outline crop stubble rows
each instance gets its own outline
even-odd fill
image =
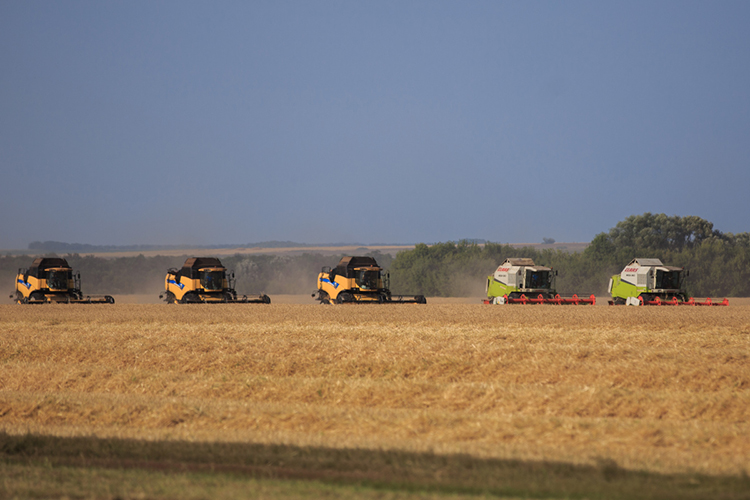
[[[484,457],[557,460],[585,464],[609,458],[624,467],[664,471],[696,471],[716,474],[750,472],[750,307],[717,308],[499,307],[476,305],[378,306],[271,305],[171,306],[155,305],[0,307],[0,429],[12,432],[38,432],[46,434],[279,443],[341,447],[369,447],[471,454]]]

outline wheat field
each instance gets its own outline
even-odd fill
[[[632,470],[740,475],[750,473],[750,306],[719,308],[637,308],[617,307],[491,306],[476,304],[329,306],[296,304],[187,306],[117,304],[113,306],[0,306],[0,429],[4,432],[211,442],[269,443],[340,448],[386,449],[583,464],[611,461]]]

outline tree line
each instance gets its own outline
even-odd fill
[[[397,294],[422,294],[428,296],[480,296],[484,294],[486,279],[507,257],[530,257],[538,264],[552,267],[558,271],[556,286],[561,295],[605,295],[610,276],[618,273],[635,257],[659,258],[667,265],[685,267],[691,271],[687,282],[688,294],[695,296],[750,296],[750,233],[723,233],[713,228],[713,223],[694,216],[683,217],[646,213],[628,217],[607,232],[598,234],[583,252],[571,253],[554,249],[517,248],[507,244],[472,241],[447,242],[430,245],[419,244],[412,250],[398,252],[396,257],[378,252],[367,253],[390,272],[392,291]],[[315,279],[322,266],[334,266],[341,257],[311,253],[298,255],[235,255],[220,258],[223,264],[235,272],[237,293],[298,294],[312,292],[316,287]],[[176,257],[169,256],[104,258],[71,253],[62,256],[82,275],[82,289],[85,294],[122,294],[159,293],[164,287],[164,277],[168,268],[181,267],[188,255]],[[0,283],[8,283],[10,293],[17,269],[29,267],[34,256],[0,256]]]
[[[419,293],[429,296],[463,296],[482,295],[487,277],[508,257],[530,257],[537,264],[552,267],[558,271],[556,286],[560,295],[606,295],[609,277],[620,272],[635,257],[659,258],[666,265],[684,267],[691,272],[686,282],[688,295],[697,296],[750,296],[750,233],[723,233],[713,228],[713,223],[695,216],[682,217],[647,213],[631,216],[620,222],[608,232],[598,234],[584,251],[575,253],[549,249],[520,248],[494,243],[476,244],[471,242],[443,243],[430,246],[419,244],[414,250],[399,252],[391,266],[392,281],[402,288],[399,293]]]

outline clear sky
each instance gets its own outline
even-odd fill
[[[271,240],[306,242],[412,243],[478,238],[499,242],[588,241],[630,215],[647,212],[702,216],[724,232],[750,232],[750,1],[545,2],[459,1],[116,1],[0,1],[0,249],[26,248],[30,241],[47,240],[103,245],[244,243]]]

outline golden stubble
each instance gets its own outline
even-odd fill
[[[165,306],[155,305],[0,307],[0,427],[6,431],[141,438],[263,442],[340,447],[366,447],[473,454],[478,456],[592,463],[608,458],[625,467],[661,471],[696,471],[714,474],[750,472],[750,307],[708,308],[659,308],[445,305],[336,306],[270,305]]]

